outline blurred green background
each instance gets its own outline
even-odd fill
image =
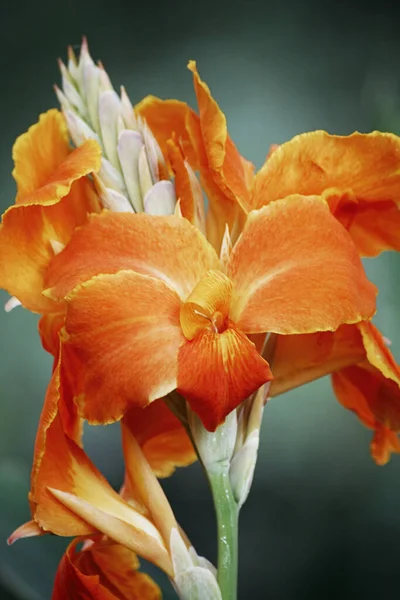
[[[1,151],[0,172],[2,211],[14,201],[11,148],[15,138],[37,120],[40,113],[57,104],[51,86],[59,80],[55,58],[66,57],[67,44],[79,45],[82,34],[87,34],[93,57],[102,59],[116,87],[124,83],[134,104],[149,93],[183,99],[195,106],[190,74],[186,69],[187,59],[196,58],[200,72],[228,117],[229,130],[242,153],[260,167],[271,143],[285,141],[297,133],[318,128],[341,134],[378,128],[400,133],[399,59],[400,55],[399,16],[385,0],[376,4],[281,0],[256,0],[245,2],[206,0],[195,2],[181,0],[144,2],[104,1],[60,2],[3,0],[0,7],[0,109]],[[252,493],[242,512],[240,540],[240,598],[279,600],[391,599],[398,596],[400,540],[400,457],[394,457],[388,466],[378,469],[369,457],[370,432],[336,403],[326,379],[272,401],[266,408],[259,462]],[[52,362],[41,348],[36,331],[37,318],[20,308],[7,315],[0,311],[1,345],[0,376],[1,406],[0,431],[0,561],[1,599],[49,600],[55,569],[67,541],[50,537],[20,541],[9,549],[4,542],[8,534],[29,516],[27,494],[35,431]],[[208,490],[197,464],[164,482],[177,516],[200,552],[215,560],[214,518]],[[380,287],[378,325],[393,342],[392,349],[400,360],[399,257],[387,254],[366,264],[371,279]],[[86,443],[92,457],[114,485],[119,486],[123,472],[117,428],[87,430]],[[8,297],[0,292],[0,306]]]

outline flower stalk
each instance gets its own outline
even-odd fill
[[[208,471],[208,477],[213,497],[217,520],[218,540],[218,568],[217,579],[223,600],[236,600],[237,596],[238,552],[238,528],[239,506],[234,497],[230,481],[229,472],[229,461],[224,461],[223,463],[219,463],[212,469]]]

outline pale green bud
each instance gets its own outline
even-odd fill
[[[197,450],[204,465],[207,471],[211,471],[215,468],[223,464],[229,465],[235,447],[237,431],[237,417],[235,409],[226,418],[225,422],[218,427],[213,433],[206,430],[201,420],[195,412],[189,410],[189,423],[191,431]]]
[[[206,567],[202,565],[201,559],[192,548],[188,550],[179,532],[175,528],[171,530],[170,547],[170,551],[174,572],[173,584],[181,600],[222,600],[221,592],[217,583],[215,575],[209,567],[208,561],[206,561]]]
[[[254,429],[246,439],[242,447],[235,454],[232,459],[230,467],[229,474],[232,490],[234,496],[239,508],[243,505],[247,498],[250,491],[253,479],[255,467],[257,459],[259,444],[259,431]]]

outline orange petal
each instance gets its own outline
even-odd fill
[[[254,346],[246,336],[231,325],[221,333],[215,333],[206,329],[194,339],[180,347],[179,356],[178,390],[188,401],[193,411],[199,415],[205,427],[210,431],[214,431],[224,420],[229,413],[234,409],[246,398],[272,377],[268,364],[261,358]]]
[[[25,523],[19,527],[11,534],[7,540],[8,545],[12,545],[12,544],[20,539],[45,535],[47,533],[33,520],[32,520]]]
[[[30,127],[28,131],[17,138],[13,148],[13,159],[15,164],[13,175],[16,181],[18,190],[17,202],[24,202],[32,193],[46,185],[60,164],[67,158],[71,151],[69,143],[68,130],[62,113],[54,108],[39,116],[39,122]]]
[[[276,149],[256,176],[251,204],[254,208],[258,208],[270,202],[292,194],[313,195],[325,195],[328,200],[332,197],[342,196],[339,209],[334,215],[350,230],[358,246],[359,238],[363,238],[359,248],[361,252],[371,256],[385,249],[400,249],[400,237],[390,225],[391,216],[399,221],[397,207],[400,201],[400,138],[392,134],[375,132],[367,135],[356,133],[346,137],[332,136],[322,130],[300,135]],[[380,212],[382,216],[378,220],[371,218],[370,205],[375,213]],[[369,244],[367,237],[371,235],[372,239]],[[385,231],[388,226],[391,234]]]
[[[246,333],[256,333],[266,331],[287,334],[307,333],[337,329],[341,324],[357,322],[371,317],[375,310],[376,288],[367,279],[357,252],[347,232],[331,215],[325,202],[317,197],[292,196],[250,213],[244,230],[231,255],[227,273],[234,283],[230,318]]]
[[[62,298],[78,284],[85,281],[98,274],[115,273],[123,269],[130,269],[140,273],[161,279],[184,299],[188,296],[197,283],[208,269],[219,268],[219,261],[216,253],[201,233],[186,220],[175,216],[153,216],[145,214],[111,213],[105,211],[101,214],[91,216],[88,225],[78,230],[66,248],[54,258],[47,273],[46,282],[52,296]]]
[[[371,455],[377,464],[381,466],[385,465],[390,459],[392,453],[400,453],[400,441],[396,433],[383,426],[378,426],[375,431],[370,447]]]
[[[17,205],[9,208],[3,216],[3,220],[0,229],[0,286],[19,299],[25,307],[35,312],[44,313],[59,310],[51,299],[44,297],[42,293],[44,286],[43,280],[47,268],[54,255],[54,251],[51,242],[55,240],[63,244],[68,242],[75,228],[85,222],[88,213],[98,210],[98,199],[90,182],[84,178],[74,183],[69,194],[56,204],[45,206],[35,204],[27,205]]]
[[[386,202],[352,203],[347,203],[342,201],[338,209],[334,212],[335,216],[348,230],[359,252],[363,256],[373,257],[385,250],[400,250],[400,211],[397,205],[390,201]]]
[[[68,134],[63,115],[54,109],[40,116],[39,122],[18,138],[13,149],[13,157],[15,164],[13,174],[17,184],[18,191],[16,203],[54,204],[69,193],[72,183],[78,179],[92,172],[96,172],[100,168],[101,150],[98,144],[93,140],[88,140],[78,148],[71,152],[68,140]]]
[[[126,469],[126,484],[134,498],[136,498],[142,506],[145,506],[153,522],[162,536],[167,547],[169,546],[172,529],[179,529],[171,508],[161,486],[146,459],[142,451],[138,442],[129,428],[122,422],[122,438]]]
[[[227,198],[234,202],[238,202],[245,211],[249,210],[250,202],[250,195],[248,186],[249,176],[248,161],[244,162],[236,147],[228,134],[225,116],[212,96],[209,87],[199,78],[195,61],[189,61],[188,68],[192,71],[196,95],[199,108],[201,132],[210,171],[216,184]]]
[[[42,316],[39,321],[39,332],[44,349],[56,358],[58,357],[59,345],[59,332],[64,324],[65,314],[63,313],[55,313]]]
[[[60,410],[60,392],[59,369],[56,367],[47,394],[39,425],[35,449],[34,465],[32,470],[30,500],[33,518],[41,529],[63,536],[85,535],[98,531],[110,536],[135,551],[139,551],[143,557],[154,562],[170,574],[171,570],[170,561],[160,534],[151,522],[133,509],[115,492],[78,445],[64,434]]]
[[[361,323],[359,327],[365,349],[366,358],[355,365],[341,370],[333,375],[332,380],[334,389],[339,402],[354,412],[366,426],[375,430],[375,435],[371,447],[371,451],[378,464],[384,464],[389,458],[391,451],[400,452],[400,446],[395,433],[400,431],[400,369],[387,347],[379,331],[370,323]]]
[[[167,141],[168,154],[172,169],[175,176],[175,185],[176,195],[180,203],[181,212],[183,216],[204,233],[205,229],[205,218],[203,193],[195,174],[189,164],[183,156],[180,147],[172,140]]]
[[[88,174],[98,171],[100,167],[101,150],[98,144],[93,140],[88,140],[68,155],[65,159],[56,169],[42,187],[32,189],[29,194],[24,195],[18,194],[17,199],[17,204],[30,204],[51,205],[57,202],[68,194],[73,183],[78,179]]]
[[[197,169],[198,163],[197,156],[187,129],[186,122],[189,114],[194,112],[186,103],[176,100],[162,100],[154,96],[148,96],[135,106],[135,113],[145,119],[160,147],[163,153],[165,159],[168,163],[169,155],[167,145],[167,141],[175,137],[184,150],[184,154],[192,168]]]
[[[334,332],[318,332],[313,334],[293,335],[277,335],[273,341],[273,349],[265,355],[269,361],[274,378],[269,389],[269,396],[273,397],[299,386],[336,371],[359,362],[365,358],[365,351],[360,332],[356,325],[344,325]]]
[[[68,297],[66,328],[68,338],[64,346],[64,369],[75,374],[75,388],[79,396],[77,400],[82,416],[92,423],[108,423],[120,419],[130,406],[144,406],[172,391],[176,386],[178,350],[184,339],[179,323],[180,300],[176,294],[161,281],[129,271],[122,271],[118,274],[98,276],[79,287]]]
[[[161,600],[161,591],[155,583],[148,575],[138,572],[139,563],[135,554],[130,550],[107,539],[86,542],[81,550],[77,551],[77,546],[84,542],[84,538],[77,538],[71,542],[58,567],[52,596],[52,600],[68,600],[72,598],[83,598],[93,600]]]
[[[194,113],[188,116],[187,126],[199,157],[200,179],[208,201],[208,208],[206,220],[207,238],[219,253],[226,228],[227,225],[232,239],[235,242],[242,229],[246,214],[239,204],[225,195],[214,180],[212,172],[210,168],[202,136],[202,132],[199,118]],[[248,175],[248,170],[246,167],[245,172],[246,182]]]
[[[189,465],[196,460],[196,455],[191,442],[182,424],[166,405],[163,399],[155,401],[145,408],[132,407],[126,414],[123,421],[138,441],[146,458],[157,477],[166,477],[171,475],[176,467]]]

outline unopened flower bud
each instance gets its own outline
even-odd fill
[[[225,463],[228,467],[235,447],[237,431],[237,417],[235,409],[226,418],[225,422],[218,427],[213,433],[206,430],[201,420],[196,413],[189,411],[189,423],[192,435],[198,452],[207,471],[212,471],[214,465],[220,465]]]
[[[233,456],[230,467],[229,473],[232,491],[239,508],[243,505],[247,498],[252,484],[259,446],[259,434],[258,430],[254,430],[246,439],[243,445],[237,453]]]
[[[182,538],[177,529],[172,529],[170,541],[170,550],[174,572],[173,584],[181,600],[222,600],[221,592],[217,583],[216,578],[208,566],[201,566],[201,559],[192,549],[188,550]]]

